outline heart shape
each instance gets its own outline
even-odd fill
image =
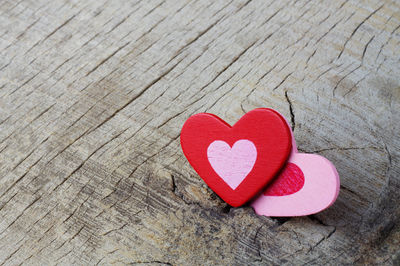
[[[281,171],[281,172],[277,178],[270,183],[264,191],[262,195],[269,196],[284,196],[296,193],[298,191],[304,186],[305,180],[303,171],[293,162],[288,162],[285,167]]]
[[[292,151],[287,163],[280,173],[266,188],[262,194],[251,203],[251,205],[257,214],[261,215],[279,217],[310,215],[321,211],[327,208],[333,204],[338,196],[340,185],[340,179],[335,167],[329,160],[319,155],[298,153],[295,140],[291,131],[292,140]]]
[[[215,172],[234,190],[245,178],[249,174],[253,167],[257,157],[257,151],[255,145],[250,140],[237,140],[231,148],[225,141],[216,140],[210,144],[207,150],[207,156],[210,163]]]
[[[183,152],[187,159],[194,169],[213,191],[219,195],[225,202],[234,207],[240,206],[247,202],[265,187],[274,177],[284,165],[289,156],[291,147],[291,139],[290,130],[284,118],[277,112],[271,109],[264,108],[260,108],[249,112],[242,117],[238,122],[231,126],[215,115],[206,113],[202,113],[191,116],[185,123],[182,129],[180,139]],[[229,178],[224,174],[234,171],[226,170],[216,170],[224,168],[213,167],[208,155],[208,150],[211,144],[216,141],[221,141],[227,144],[225,148],[229,147],[233,148],[235,143],[242,140],[246,140],[253,143],[256,150],[256,158],[252,167],[248,173],[244,169],[236,170],[240,173],[235,173]],[[240,176],[245,178],[235,186],[236,181],[231,183],[232,187],[228,184],[232,181],[225,182],[228,180],[238,180]],[[251,163],[252,157],[247,157],[247,163]],[[211,154],[219,153],[211,149]],[[220,152],[222,146],[218,143]],[[247,156],[255,156],[250,154]]]

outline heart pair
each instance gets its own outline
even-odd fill
[[[318,155],[298,153],[293,135],[286,120],[277,112],[271,109],[259,108],[247,113],[232,127],[220,118],[212,114],[204,113],[193,115],[187,120],[182,129],[181,136],[181,144],[183,151],[189,162],[195,170],[214,192],[230,205],[236,207],[254,199],[251,204],[258,214],[269,216],[296,216],[307,215],[318,212],[330,206],[336,199],[339,189],[339,178],[335,168],[328,160]]]

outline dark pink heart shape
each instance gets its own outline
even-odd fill
[[[301,169],[295,164],[289,162],[284,169],[279,175],[267,188],[263,193],[266,196],[283,196],[292,194],[300,190],[304,185],[305,180],[304,175]]]

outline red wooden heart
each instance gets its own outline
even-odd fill
[[[284,165],[290,153],[291,147],[291,137],[290,130],[284,118],[274,110],[265,108],[259,108],[247,113],[232,127],[214,114],[202,113],[191,116],[185,123],[182,129],[180,139],[183,151],[190,164],[211,189],[230,205],[235,207],[243,205],[253,197],[270,182]]]

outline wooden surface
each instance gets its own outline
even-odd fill
[[[400,263],[400,61],[400,5],[398,1],[243,1],[116,1],[96,0],[84,1],[2,0],[0,7],[0,264],[10,265],[69,264],[146,264],[189,265],[222,264],[230,265],[295,264]],[[234,124],[244,113],[258,107],[271,107],[284,114],[291,122],[300,151],[321,154],[335,163],[341,178],[341,192],[335,205],[320,214],[302,218],[274,219],[255,215],[251,207],[229,208],[205,186],[183,156],[179,142],[180,128],[190,115],[205,111],[213,113]]]

